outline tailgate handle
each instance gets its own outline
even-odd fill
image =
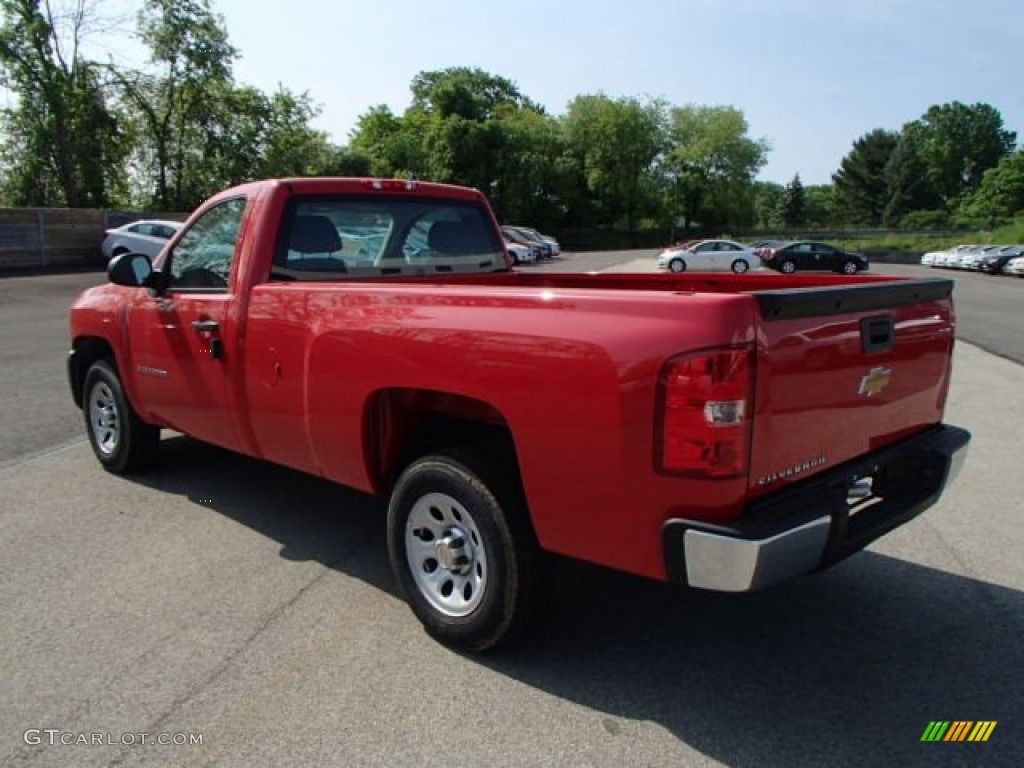
[[[889,315],[863,318],[860,322],[862,343],[864,352],[870,354],[883,353],[892,347],[895,337],[895,322],[893,316]]]

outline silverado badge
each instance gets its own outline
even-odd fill
[[[887,387],[891,379],[892,371],[890,368],[882,367],[877,367],[872,369],[864,376],[861,379],[858,392],[859,395],[869,397],[879,394]]]

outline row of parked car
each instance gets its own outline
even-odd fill
[[[501,229],[505,240],[505,245],[515,264],[533,263],[543,258],[553,258],[561,253],[560,245],[555,238],[541,234],[535,229],[523,226],[503,225]]]
[[[927,252],[921,258],[920,263],[925,266],[981,271],[990,274],[1005,274],[1024,277],[1024,245],[977,245],[963,244],[945,251]]]
[[[869,269],[868,260],[861,254],[844,251],[824,243],[809,241],[761,241],[747,245],[732,240],[713,239],[691,241],[666,248],[658,257],[658,268],[680,273],[690,269],[700,271],[731,271],[740,275],[761,266],[775,269],[785,274],[808,270],[823,270],[851,274]]]

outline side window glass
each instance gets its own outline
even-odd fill
[[[697,247],[695,251],[701,253],[710,252],[715,250],[715,243],[704,243]]]
[[[238,235],[246,203],[246,198],[236,198],[219,204],[204,213],[188,230],[174,248],[169,257],[169,277],[168,288],[173,289],[226,289],[235,253]]]

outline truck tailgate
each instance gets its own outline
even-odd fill
[[[764,494],[887,445],[941,420],[949,379],[953,333],[952,280],[928,279],[756,292],[762,320],[760,324],[749,483],[754,496]]]

